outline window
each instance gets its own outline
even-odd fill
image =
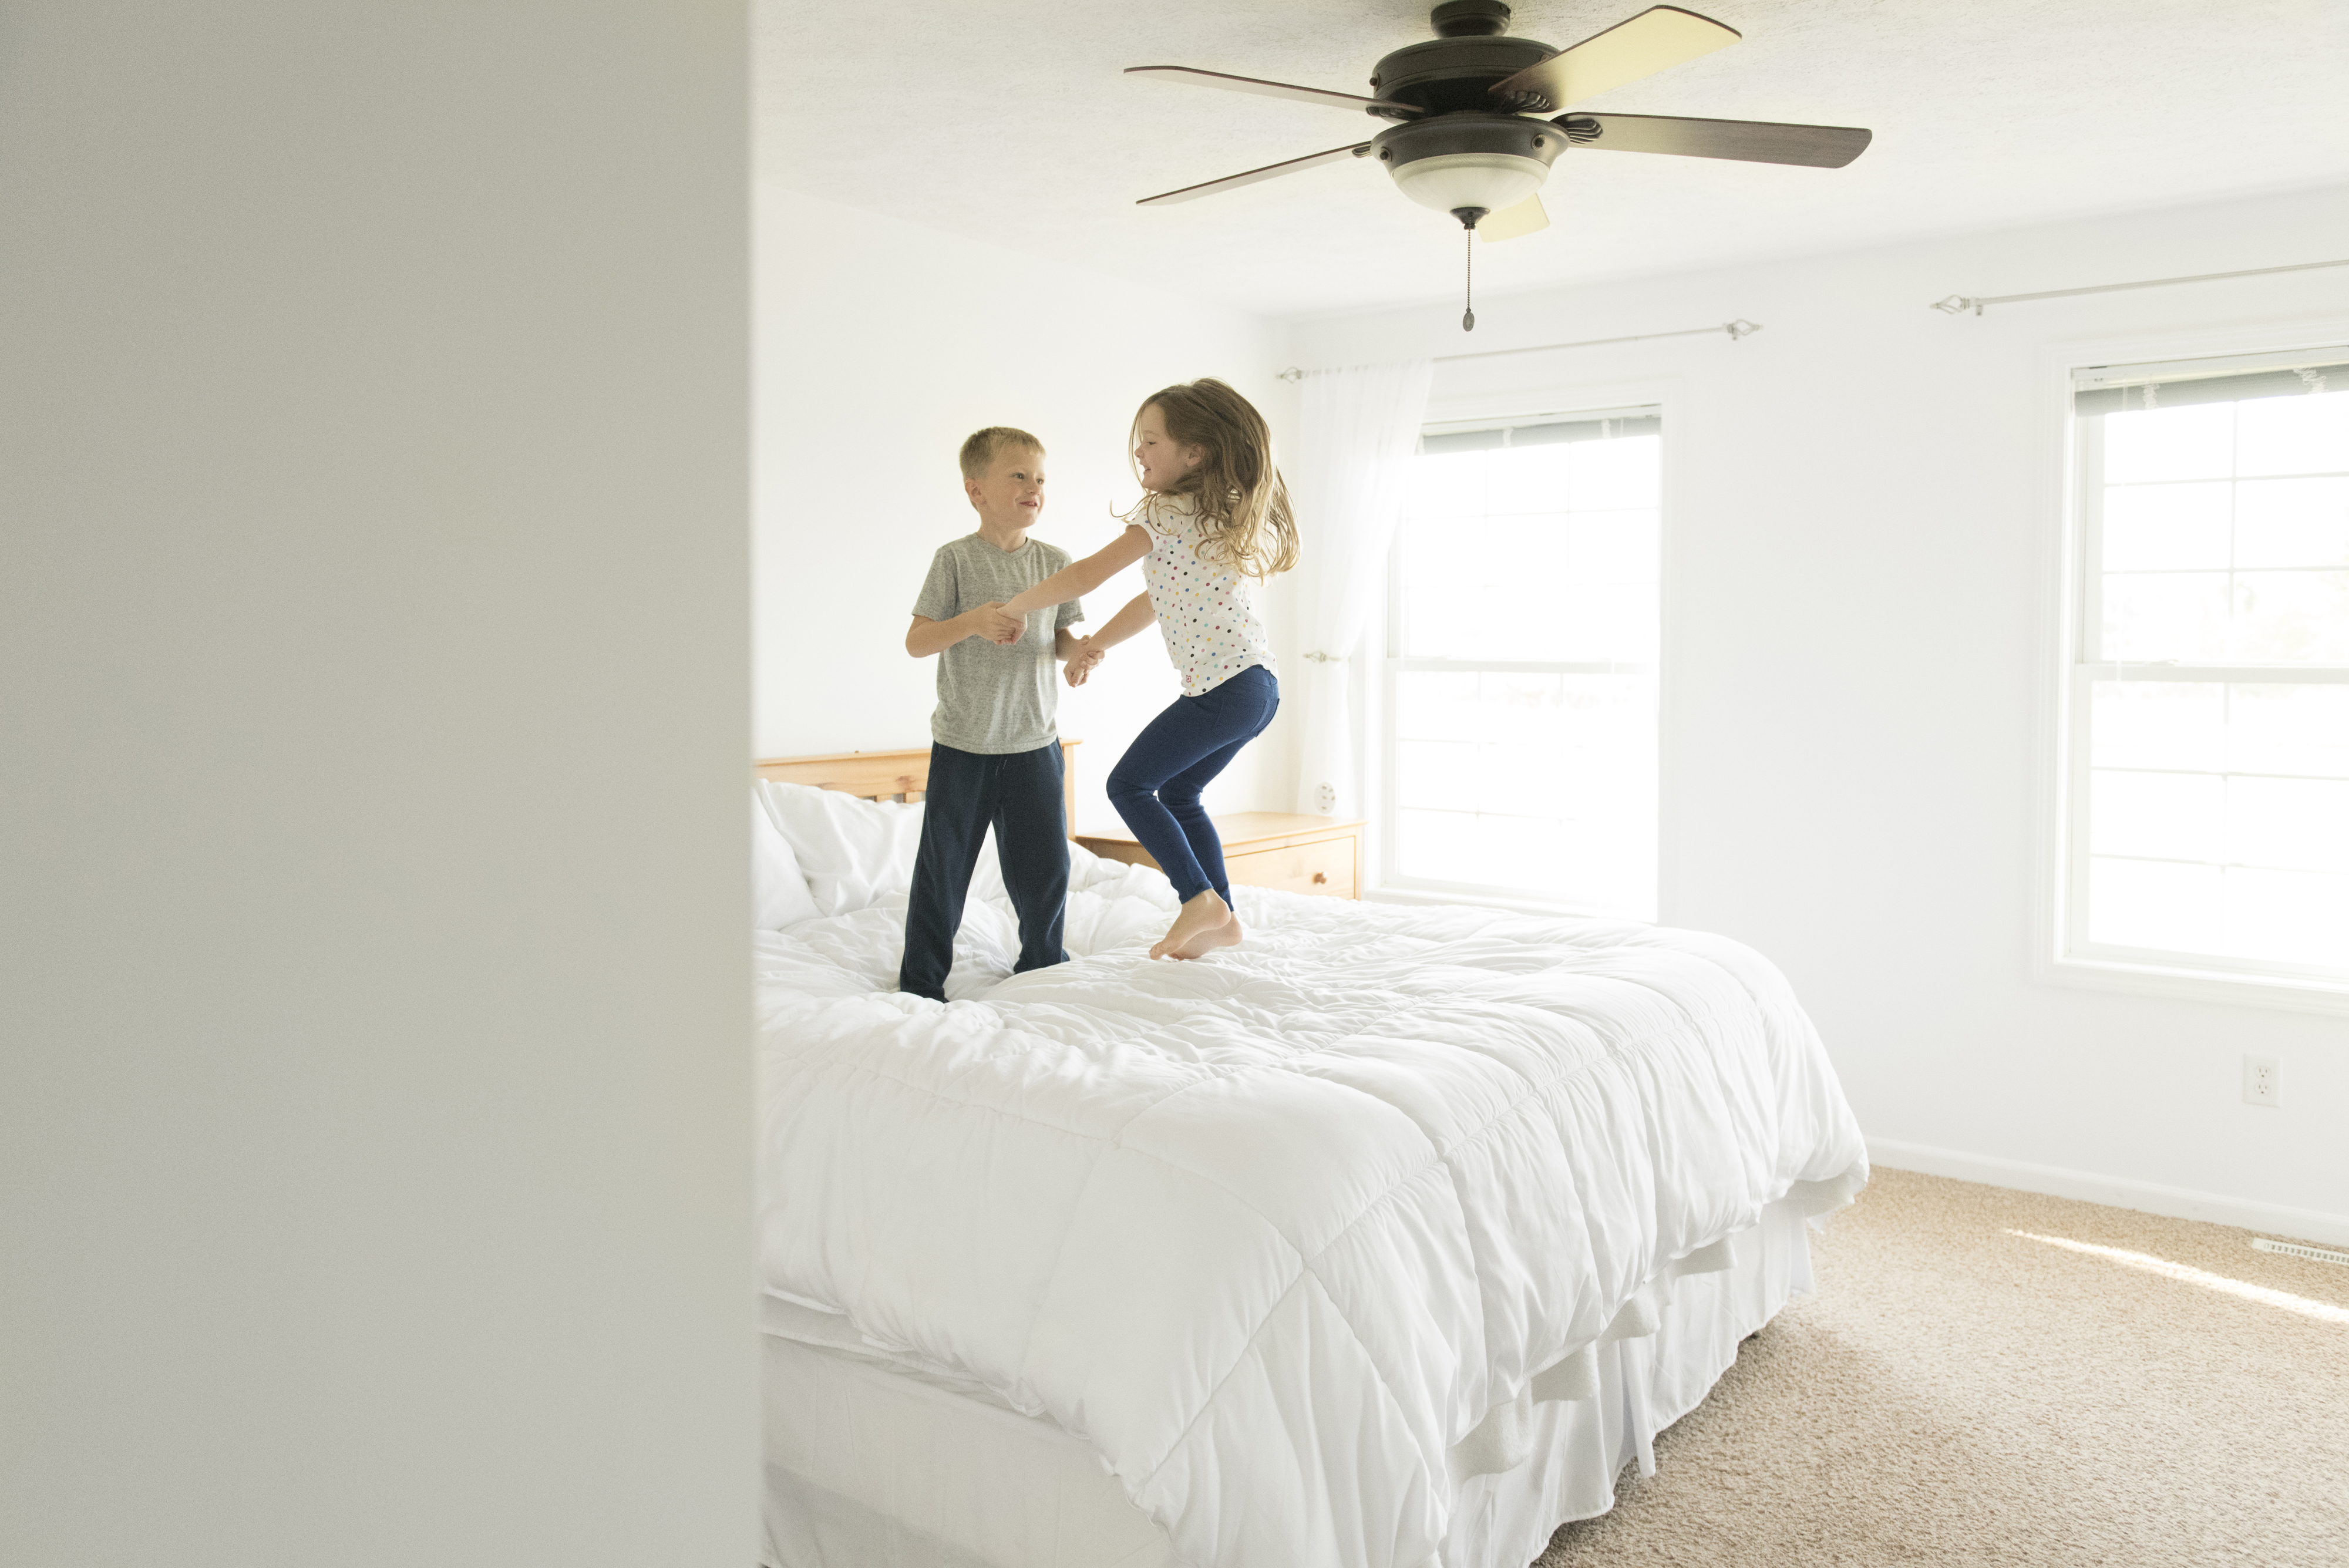
[[[2075,502],[2082,595],[2068,682],[2063,953],[2091,963],[2335,988],[2349,986],[2349,347],[2302,355],[2104,367],[2075,373]]]
[[[1468,426],[1433,426],[1424,433],[1392,563],[1385,678],[1386,784],[1383,824],[1387,883],[1401,888],[1514,895],[1652,919],[1656,908],[1657,707],[1661,420],[1649,408]]]

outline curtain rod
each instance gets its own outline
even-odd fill
[[[1762,325],[1742,318],[1723,324],[1697,328],[1513,348],[1432,357],[1440,363],[1620,344],[1654,339],[1708,335],[1725,332],[1733,342],[1762,329]],[[1277,373],[1277,379],[1294,383],[1301,380],[1307,372],[1294,365]]]
[[[2349,265],[2349,258],[2190,276],[2173,277],[1996,296],[1979,297],[1952,295],[1932,304],[1930,307],[1954,317],[1969,311],[1979,317],[1987,306],[2105,293],[2149,287],[2247,277]]]

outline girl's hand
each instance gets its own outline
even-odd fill
[[[988,601],[973,613],[978,617],[981,636],[999,645],[1008,646],[1020,640],[1026,629],[1025,618],[1008,613],[1001,601]]]
[[[1090,637],[1080,639],[1078,646],[1066,661],[1064,672],[1068,684],[1072,688],[1084,684],[1091,671],[1105,657],[1106,649],[1094,644]]]

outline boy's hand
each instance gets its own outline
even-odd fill
[[[978,634],[999,645],[1009,645],[1018,642],[1026,632],[1025,618],[1009,614],[1001,601],[989,601],[972,612],[977,620]]]
[[[1076,649],[1066,660],[1064,672],[1068,684],[1072,688],[1084,684],[1091,671],[1105,657],[1106,649],[1097,646],[1090,637],[1080,639]]]

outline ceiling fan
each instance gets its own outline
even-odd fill
[[[1855,128],[1629,114],[1552,112],[1739,41],[1736,30],[1678,6],[1656,5],[1562,51],[1535,40],[1505,36],[1512,10],[1503,0],[1444,0],[1430,13],[1436,37],[1393,51],[1376,63],[1369,97],[1175,66],[1131,67],[1126,74],[1350,109],[1395,122],[1371,139],[1144,198],[1137,205],[1168,205],[1349,159],[1376,159],[1407,198],[1450,214],[1491,243],[1535,233],[1549,225],[1537,193],[1556,159],[1570,146],[1831,168],[1846,166],[1869,145],[1871,131]]]

